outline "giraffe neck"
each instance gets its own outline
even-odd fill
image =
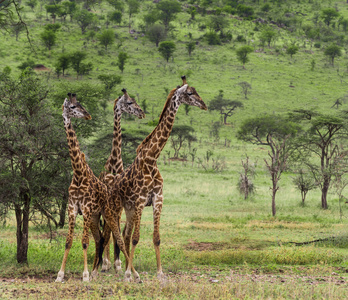
[[[70,118],[68,118],[64,117],[64,125],[67,137],[68,144],[69,148],[69,153],[71,160],[73,171],[73,181],[74,179],[76,185],[80,185],[83,179],[87,177],[87,171],[86,164],[85,162],[81,160],[81,152],[79,144],[77,139],[76,134],[72,126],[72,124]]]
[[[121,153],[122,136],[120,123],[122,114],[121,110],[118,108],[115,109],[114,118],[114,127],[113,132],[112,149],[110,154],[105,165],[105,169],[109,172],[115,175],[115,174],[119,174],[123,172],[123,163]]]
[[[153,159],[157,160],[161,152],[166,144],[168,140],[173,127],[176,114],[178,110],[180,104],[176,95],[174,95],[170,100],[170,101],[163,111],[159,123],[150,135],[148,140],[141,148],[141,150],[143,157],[150,157]]]

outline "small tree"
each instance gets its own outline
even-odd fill
[[[120,52],[118,56],[118,62],[117,64],[122,73],[123,73],[126,61],[127,61],[128,57],[127,53],[123,52]]]
[[[81,70],[82,62],[86,57],[88,55],[84,52],[80,51],[74,51],[70,56],[70,61],[73,68],[76,71],[77,75],[81,74]]]
[[[195,42],[191,41],[192,42],[188,42],[186,45],[186,48],[188,52],[189,56],[191,56],[191,54],[195,49]]]
[[[336,115],[322,114],[313,110],[296,110],[292,116],[293,119],[303,124],[305,129],[299,136],[297,147],[299,151],[303,152],[302,157],[304,161],[303,163],[308,167],[321,191],[321,204],[323,209],[328,209],[327,199],[327,195],[330,187],[336,160],[340,155],[340,151],[341,139],[346,136],[348,127],[346,114],[339,113]],[[313,155],[318,158],[319,162],[307,159]]]
[[[263,45],[266,41],[269,48],[271,43],[275,38],[276,36],[276,32],[271,29],[268,29],[261,32],[260,39],[261,43],[263,43]]]
[[[5,218],[10,211],[14,211],[17,228],[16,232],[17,244],[17,262],[28,264],[27,252],[29,243],[29,221],[34,219],[39,213],[56,224],[54,217],[55,204],[54,200],[58,176],[67,169],[67,151],[61,151],[65,139],[64,134],[55,119],[56,113],[47,102],[47,86],[41,82],[34,72],[23,72],[19,78],[11,78],[0,74],[0,112],[1,116],[0,127],[0,217]],[[59,190],[67,188],[61,185]]]
[[[106,29],[97,37],[101,45],[102,45],[106,48],[104,49],[107,50],[107,47],[112,44],[115,40],[115,35],[113,30],[111,29]]]
[[[301,193],[302,202],[302,206],[304,206],[305,202],[305,199],[308,192],[309,191],[315,188],[316,188],[317,185],[314,180],[313,177],[306,173],[301,169],[300,169],[296,177],[295,176],[292,180],[294,184]]]
[[[241,47],[236,50],[237,59],[243,64],[243,68],[245,69],[245,65],[249,60],[248,54],[253,52],[253,48],[250,46],[246,45]]]
[[[120,25],[120,24],[122,20],[122,12],[116,10],[112,12],[108,15],[109,20],[119,25]]]
[[[153,24],[155,25],[151,25],[146,32],[146,36],[148,37],[150,41],[155,43],[157,48],[161,41],[165,40],[166,36],[166,31],[164,26],[160,24]]]
[[[70,21],[72,21],[73,17],[77,11],[77,6],[76,2],[64,1],[62,3],[62,8],[63,6],[65,10],[67,15],[70,15]]]
[[[226,99],[223,98],[223,90],[219,90],[219,94],[209,103],[209,110],[217,110],[223,117],[225,126],[227,123],[227,118],[233,115],[235,109],[240,108],[238,107],[243,107],[243,104],[239,101],[230,100]]]
[[[190,126],[186,125],[177,125],[173,127],[171,134],[171,143],[174,150],[174,157],[177,158],[179,157],[179,152],[182,148],[183,146],[186,142],[190,145],[191,142],[196,141],[196,137],[192,134],[194,133],[194,128]]]
[[[179,2],[174,0],[162,0],[156,4],[156,8],[158,11],[158,17],[161,21],[165,27],[167,33],[169,29],[169,25],[171,21],[175,20],[176,16],[177,13],[181,12],[181,6]]]
[[[299,49],[297,45],[291,45],[287,48],[286,53],[290,55],[290,56],[292,60],[292,56],[297,53]]]
[[[98,79],[104,84],[105,88],[105,92],[107,97],[109,97],[112,91],[116,86],[122,82],[122,80],[121,76],[114,74],[102,74],[98,76]]]
[[[250,91],[252,88],[251,84],[250,84],[247,82],[244,81],[237,84],[238,85],[242,88],[243,95],[244,93],[244,97],[246,100],[247,98],[248,100],[247,95],[251,93]]]
[[[331,8],[326,8],[321,11],[321,16],[324,21],[327,25],[328,26],[330,26],[330,24],[334,19],[338,18],[340,14],[335,10],[337,9]]]
[[[241,126],[237,134],[238,139],[255,144],[268,146],[270,150],[268,153],[269,159],[264,159],[267,168],[271,177],[272,183],[271,192],[272,190],[272,215],[276,216],[276,204],[275,200],[276,194],[279,189],[278,183],[284,170],[286,169],[289,156],[292,150],[291,145],[291,138],[296,134],[298,127],[296,124],[279,115],[266,116],[256,117],[246,120]]]
[[[75,18],[77,23],[81,29],[81,33],[84,34],[89,26],[95,22],[95,15],[87,10],[86,9],[82,9],[75,14]]]
[[[60,55],[57,60],[56,67],[57,68],[61,70],[64,77],[65,70],[69,68],[70,62],[70,58],[69,54],[64,53]]]
[[[255,176],[255,173],[256,163],[253,164],[249,163],[249,158],[246,154],[246,159],[245,161],[241,160],[241,162],[243,169],[241,173],[240,171],[240,178],[239,176],[238,186],[240,194],[244,195],[244,200],[248,199],[249,195],[253,193],[254,193],[255,189],[254,182],[253,184],[252,178],[256,177]]]
[[[333,67],[334,65],[334,59],[342,55],[342,52],[340,47],[334,44],[332,44],[326,48],[324,52],[324,55],[328,56],[331,60],[331,63]]]
[[[26,1],[26,3],[32,10],[33,12],[35,7],[36,6],[38,1],[36,0],[30,0]]]
[[[135,14],[139,12],[140,2],[141,1],[135,0],[126,0],[126,4],[128,5],[128,9],[129,23],[129,31],[131,28],[131,17]]]
[[[40,37],[42,41],[48,50],[52,50],[50,49],[55,45],[57,37],[56,36],[55,32],[50,30],[46,30],[40,34]]]
[[[160,43],[158,50],[164,59],[168,62],[169,59],[173,54],[176,48],[176,46],[174,42],[170,41],[165,41]]]

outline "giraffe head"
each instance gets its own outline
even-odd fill
[[[63,117],[64,119],[77,118],[83,118],[87,120],[89,120],[92,118],[85,108],[76,100],[76,94],[74,94],[68,93],[69,101],[66,97],[63,106]]]
[[[182,86],[178,86],[178,87],[174,93],[174,95],[177,95],[179,100],[180,104],[182,103],[190,105],[199,107],[200,109],[207,110],[207,106],[206,105],[198,94],[195,88],[193,87],[188,86],[185,76],[182,76],[183,83]]]
[[[125,112],[129,114],[134,115],[141,119],[145,117],[145,114],[141,108],[136,102],[135,99],[130,97],[127,92],[126,89],[122,89],[123,95],[115,99],[114,106],[114,113],[116,114],[118,109],[121,113]]]

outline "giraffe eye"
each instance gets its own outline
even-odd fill
[[[76,108],[76,106],[70,106],[71,110],[72,109]]]
[[[127,105],[132,105],[132,102],[127,102]]]
[[[192,92],[187,92],[187,93],[190,97],[192,94]]]

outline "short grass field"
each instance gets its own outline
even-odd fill
[[[347,204],[341,204],[344,212],[340,212],[338,200],[334,195],[330,194],[330,209],[323,211],[319,206],[320,193],[316,192],[309,193],[305,207],[300,206],[300,196],[290,183],[291,175],[285,174],[277,199],[277,217],[271,217],[270,198],[267,175],[259,175],[256,181],[259,188],[251,200],[245,200],[238,194],[236,186],[236,171],[230,170],[217,174],[204,171],[196,166],[184,165],[180,162],[172,162],[165,165],[161,162],[160,167],[165,180],[164,193],[165,197],[161,223],[161,256],[166,280],[161,283],[156,279],[156,261],[152,241],[152,208],[146,208],[142,217],[141,236],[135,255],[135,267],[143,280],[141,284],[125,283],[122,276],[118,277],[113,270],[107,273],[100,273],[98,278],[88,283],[82,283],[83,258],[81,242],[82,218],[78,218],[73,247],[69,255],[64,283],[58,284],[54,282],[62,260],[67,229],[58,230],[51,237],[46,228],[30,227],[29,267],[18,266],[15,258],[16,244],[14,223],[9,223],[0,230],[0,258],[2,263],[0,277],[0,292],[2,298],[35,299],[70,299],[75,298],[102,299],[247,299],[263,298],[280,299],[345,299],[348,295],[348,255]],[[89,269],[91,270],[94,252],[94,243],[91,237],[89,250]],[[294,243],[310,242],[319,239],[324,241],[297,246]]]
[[[54,283],[64,254],[67,227],[50,232],[47,227],[31,224],[29,234],[28,266],[16,264],[16,218],[12,215],[0,226],[0,299],[348,299],[348,203],[340,200],[333,187],[328,193],[328,210],[320,209],[320,190],[310,191],[303,207],[300,193],[292,183],[293,173],[289,171],[282,174],[276,199],[277,214],[273,218],[271,211],[271,180],[264,163],[268,151],[267,147],[248,144],[236,139],[236,133],[241,123],[249,117],[266,114],[285,113],[297,108],[316,109],[334,114],[338,111],[332,107],[338,98],[342,99],[342,109],[347,110],[348,56],[344,49],[333,67],[323,53],[323,48],[315,48],[300,30],[293,32],[278,30],[277,38],[270,48],[260,46],[258,40],[259,30],[253,22],[230,18],[229,27],[234,37],[231,42],[220,46],[209,46],[202,37],[204,33],[199,27],[210,17],[197,15],[195,24],[188,26],[189,13],[180,13],[174,23],[175,29],[169,39],[176,40],[177,50],[168,63],[160,56],[155,46],[139,34],[129,35],[127,24],[112,26],[119,38],[106,52],[95,39],[87,41],[75,23],[65,22],[62,26],[57,44],[49,53],[41,43],[39,37],[43,25],[47,23],[44,10],[37,6],[34,11],[25,6],[23,13],[28,22],[33,48],[28,45],[27,37],[22,33],[17,42],[13,34],[5,33],[0,37],[0,70],[9,65],[13,74],[19,73],[17,66],[28,58],[48,68],[38,72],[51,91],[57,85],[74,85],[77,81],[98,84],[97,76],[101,74],[121,74],[124,82],[113,91],[112,97],[118,97],[123,86],[139,101],[147,99],[149,113],[145,120],[122,119],[122,128],[129,131],[140,129],[150,133],[153,128],[151,120],[157,120],[169,90],[181,84],[180,75],[187,74],[189,86],[194,86],[207,105],[223,89],[224,98],[242,101],[245,107],[236,111],[220,129],[218,136],[214,136],[212,125],[222,119],[216,111],[202,111],[193,107],[187,116],[181,107],[175,120],[176,125],[192,125],[198,140],[191,146],[198,149],[195,161],[191,162],[188,147],[184,147],[180,155],[187,154],[187,161],[170,160],[174,152],[169,141],[157,162],[164,180],[164,202],[160,225],[162,265],[166,278],[162,283],[156,279],[156,260],[152,240],[152,208],[146,207],[142,217],[140,243],[136,248],[134,266],[141,276],[142,284],[125,283],[122,276],[116,276],[113,269],[88,283],[82,283],[83,257],[81,241],[82,229],[82,217],[78,216],[73,246],[68,259],[64,283]],[[53,69],[58,54],[83,49],[88,55],[86,60],[94,63],[93,71],[77,80],[75,72],[70,68],[66,76],[57,79]],[[348,16],[346,1],[298,1],[290,1],[289,10],[296,10],[308,14],[302,21],[309,24],[314,11],[335,4],[343,16]],[[246,154],[256,166],[255,193],[246,201],[239,193],[237,184]],[[241,34],[254,49],[244,70],[234,51],[243,44],[234,39]],[[115,64],[120,50],[128,53],[129,59],[122,75]],[[189,58],[185,47],[190,32],[197,43],[195,50]],[[301,49],[292,59],[285,52],[286,46],[295,42]],[[103,133],[112,131],[112,102],[111,98],[107,109],[109,126],[102,129]],[[100,132],[80,142],[85,151],[99,137]],[[252,85],[251,93],[245,98],[238,84],[245,81]],[[103,2],[92,9],[99,16],[106,14],[109,5]],[[91,271],[94,254],[94,242],[91,235],[88,256],[89,270]],[[144,9],[134,19],[133,28],[139,27]],[[213,171],[213,160],[225,165],[219,172]],[[208,163],[204,158],[208,151],[212,151],[212,156]],[[61,118],[60,104],[57,108],[57,117]],[[151,5],[152,1],[144,1],[144,8]],[[104,28],[103,20],[100,16],[98,24]],[[121,254],[123,271],[125,263]],[[116,46],[122,39],[122,46]]]

